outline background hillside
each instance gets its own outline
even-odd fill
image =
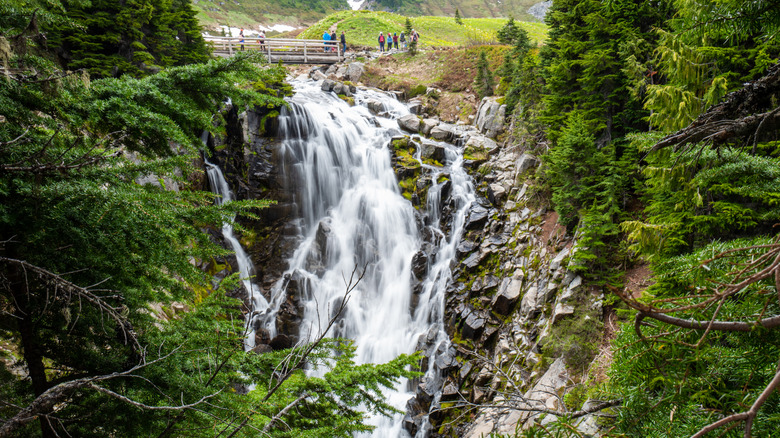
[[[420,47],[451,47],[496,42],[496,32],[506,24],[507,20],[499,18],[464,18],[461,25],[456,24],[454,18],[446,17],[425,16],[411,18],[412,26],[421,36]],[[404,29],[406,17],[394,13],[365,11],[343,11],[326,17],[299,34],[301,38],[319,39],[325,30],[336,29],[338,34],[346,30],[348,42],[351,46],[376,46],[378,33],[396,32],[400,34]],[[533,22],[517,22],[528,34],[533,43],[538,46],[546,37],[546,27],[543,23]]]
[[[259,25],[269,28],[281,24],[303,29],[331,13],[339,11],[352,11],[347,0],[274,0],[193,0],[193,7],[198,13],[198,20],[208,28],[216,28],[221,25],[257,29]],[[447,17],[454,17],[456,7],[463,18],[489,17],[496,18],[506,18],[510,16],[523,21],[539,21],[527,12],[531,6],[538,4],[539,0],[465,0],[461,2],[445,2],[441,0],[368,0],[360,9],[390,12],[412,17],[425,15]]]
[[[531,6],[540,2],[539,0],[461,0],[455,1],[433,0],[368,0],[367,9],[394,12],[405,15],[417,15],[454,16],[456,8],[462,17],[507,17],[511,16],[521,20],[537,20],[527,12]]]

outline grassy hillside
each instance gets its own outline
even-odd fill
[[[193,0],[194,7],[198,12],[198,19],[205,27],[214,28],[220,25],[256,29],[258,25],[271,26],[277,24],[284,24],[299,27],[305,27],[321,19],[328,14],[338,11],[352,11],[345,0]],[[426,16],[454,17],[456,7],[462,17],[507,17],[512,16],[516,19],[533,22],[537,20],[526,13],[528,8],[540,0],[458,0],[453,2],[441,0],[370,0],[367,4],[368,8],[377,11],[392,11],[399,14],[415,17]]]
[[[284,24],[303,27],[320,19],[331,12],[342,10],[348,10],[349,6],[346,0],[197,0],[193,0],[194,7],[198,12],[198,19],[202,25],[211,28],[221,25],[256,29],[258,24],[269,26],[276,24]]]
[[[425,0],[369,0],[369,9],[380,11],[391,11],[399,14],[416,16],[425,15],[454,17],[456,8],[462,17],[497,17],[506,18],[512,15],[516,19],[528,21],[537,21],[527,13],[528,8],[541,1],[539,0]]]
[[[454,18],[425,16],[411,18],[413,28],[421,34],[420,47],[447,47],[491,43],[496,41],[496,31],[506,23],[506,19],[490,18],[464,18],[462,26],[455,23]],[[405,30],[405,17],[394,13],[366,11],[343,11],[329,15],[301,33],[298,37],[316,39],[320,38],[324,31],[335,27],[339,35],[342,30],[346,31],[348,44],[352,45],[375,46],[379,32],[394,32],[399,33]],[[547,29],[543,23],[533,22],[518,22],[529,34],[532,40],[538,44],[546,39]]]

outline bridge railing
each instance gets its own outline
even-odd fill
[[[205,41],[211,44],[215,52],[231,55],[239,51],[262,51],[271,63],[276,62],[281,59],[285,62],[310,63],[329,62],[338,62],[344,60],[339,41],[310,40],[300,39],[244,37],[242,42],[240,37],[204,37]]]

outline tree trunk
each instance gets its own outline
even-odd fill
[[[35,313],[30,294],[35,292],[30,290],[28,280],[19,267],[9,266],[11,284],[9,288],[14,300],[15,314],[17,318],[18,329],[21,340],[23,356],[31,380],[34,393],[37,398],[48,389],[48,382],[46,377],[42,354],[35,333]],[[42,437],[47,438],[53,438],[57,435],[44,415],[39,418]]]

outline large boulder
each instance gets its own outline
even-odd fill
[[[499,314],[504,316],[509,315],[520,298],[523,280],[523,271],[517,269],[511,279],[504,279],[498,292],[493,299],[491,304],[494,311]]]
[[[430,135],[432,129],[438,125],[439,121],[435,119],[426,118],[422,120],[422,127],[421,127],[423,135]]]
[[[517,161],[516,167],[516,171],[519,176],[524,173],[528,170],[532,168],[536,168],[540,163],[539,159],[533,155],[527,153],[523,153]]]
[[[355,83],[359,82],[359,81],[362,76],[364,72],[364,64],[359,62],[353,62],[349,64],[349,65],[345,74],[346,79],[350,81]]]
[[[382,102],[381,102],[377,100],[371,99],[366,101],[366,105],[369,110],[370,111],[374,114],[379,114],[384,112],[385,108]]]
[[[497,137],[504,129],[504,123],[506,106],[498,103],[494,97],[485,97],[482,100],[477,111],[477,117],[475,123],[480,132],[491,138]]]
[[[421,148],[421,156],[425,159],[431,159],[439,162],[443,162],[446,156],[446,154],[444,146],[428,141],[423,141]]]
[[[454,136],[454,127],[450,124],[442,123],[431,129],[430,134],[431,138],[441,141],[450,141]]]
[[[465,147],[479,150],[490,151],[495,149],[498,147],[497,143],[493,140],[485,136],[480,134],[479,135],[471,134],[466,142]]]
[[[421,122],[419,117],[413,114],[409,114],[398,119],[398,124],[400,128],[409,132],[416,133],[420,132]]]

